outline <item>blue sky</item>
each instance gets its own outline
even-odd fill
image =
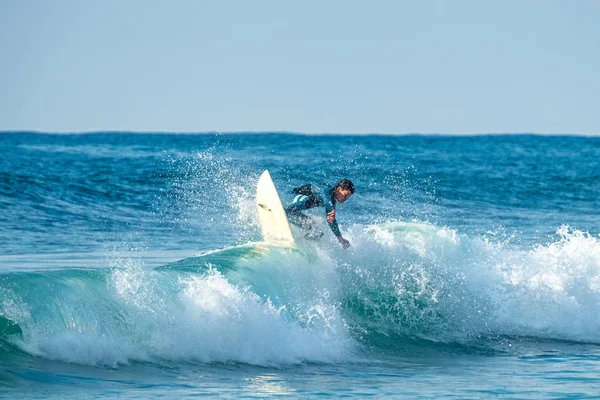
[[[488,133],[523,132],[600,134],[600,0],[554,1],[302,1],[62,0],[0,0],[0,130],[33,130],[63,132],[111,130],[196,132],[215,131],[288,131],[314,133]]]

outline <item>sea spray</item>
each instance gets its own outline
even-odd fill
[[[600,268],[600,244],[597,239],[583,232],[562,227],[557,232],[560,239],[545,246],[539,245],[529,251],[512,247],[507,243],[491,243],[486,240],[461,235],[452,230],[425,223],[392,222],[353,230],[357,250],[343,268],[345,304],[350,308],[349,314],[359,330],[383,334],[426,338],[436,341],[454,341],[467,344],[479,337],[499,337],[505,335],[529,336],[547,339],[600,342],[600,323],[596,311],[600,296],[597,276]]]
[[[496,325],[496,329],[504,328],[508,333],[580,341],[600,342],[600,318],[597,311],[600,304],[600,241],[588,233],[562,226],[557,231],[559,240],[544,246],[539,244],[529,252],[516,251],[505,253],[504,257],[496,263],[496,267],[503,277],[503,290],[495,293],[490,291],[498,305]]]
[[[277,305],[265,294],[260,295],[253,292],[250,286],[233,284],[208,261],[203,261],[202,272],[185,273],[178,270],[145,268],[141,260],[119,257],[117,267],[100,271],[70,271],[15,274],[5,278],[12,291],[5,291],[17,306],[27,311],[20,318],[13,310],[15,305],[5,300],[2,312],[24,331],[21,337],[8,339],[30,354],[46,358],[83,364],[113,366],[134,361],[238,362],[261,365],[283,365],[304,362],[325,362],[346,359],[349,355],[349,340],[333,321],[336,317],[327,314],[334,311],[321,303],[319,299],[310,298],[310,304],[303,304],[303,298],[278,298]],[[27,291],[25,299],[19,300],[18,289],[35,284],[36,292]],[[241,261],[225,257],[225,263]]]

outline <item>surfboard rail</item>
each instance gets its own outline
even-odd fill
[[[257,183],[256,200],[257,209],[263,237],[263,240],[270,245],[281,247],[295,247],[295,243],[287,217],[277,191],[268,170],[265,170],[261,175]]]

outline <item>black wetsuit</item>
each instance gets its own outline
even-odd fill
[[[322,232],[309,232],[313,230],[311,219],[299,211],[317,207],[324,207],[326,215],[335,209],[336,205],[335,194],[335,185],[325,191],[320,187],[316,185],[305,185],[293,190],[297,194],[293,201],[285,210],[290,222],[309,231],[306,236],[309,238],[316,238],[322,236]],[[336,237],[342,237],[336,220],[335,218],[330,222],[328,221],[329,226]]]

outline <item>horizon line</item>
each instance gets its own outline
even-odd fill
[[[210,131],[158,131],[106,130],[74,131],[59,132],[55,131],[27,130],[0,130],[0,134],[21,134],[25,133],[29,134],[52,135],[82,135],[105,134],[117,134],[180,135],[258,135],[275,134],[305,136],[444,136],[463,137],[486,136],[546,136],[563,137],[567,136],[584,137],[593,137],[600,136],[600,133],[550,133],[528,132],[487,132],[467,133],[445,132],[426,133],[414,132],[392,133],[370,132],[349,133],[339,132],[304,132],[279,130],[269,131],[218,131],[214,130]]]

